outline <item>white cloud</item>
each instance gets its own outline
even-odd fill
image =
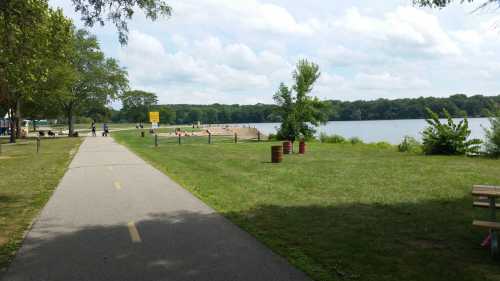
[[[395,55],[400,55],[405,56],[409,55],[417,56],[422,54],[435,56],[446,55],[458,55],[461,53],[460,49],[444,30],[435,16],[424,11],[413,7],[398,7],[396,10],[386,13],[383,18],[373,17],[361,15],[357,8],[352,8],[348,10],[344,16],[333,23],[334,27],[343,29],[349,32],[353,32],[362,37],[359,41],[368,40],[372,40],[375,46],[381,47]]]
[[[385,73],[370,74],[366,73],[360,73],[356,75],[353,81],[354,87],[360,90],[382,90],[386,91],[399,90],[413,90],[418,89],[427,88],[431,86],[430,82],[420,78],[414,78],[404,77],[385,72]]]
[[[500,17],[496,14],[469,14],[471,5],[457,5],[441,10],[419,9],[402,0],[372,1],[368,0],[340,1],[313,0],[306,3],[298,0],[169,0],[175,11],[170,19],[150,22],[139,12],[129,24],[131,32],[128,47],[121,48],[118,43],[114,27],[109,24],[104,28],[94,28],[108,56],[118,57],[123,65],[127,67],[132,87],[157,93],[162,103],[243,103],[270,102],[280,82],[291,83],[291,73],[298,58],[306,58],[320,64],[322,75],[314,89],[314,95],[324,98],[345,100],[408,97],[427,95],[443,96],[461,92],[472,94],[497,94],[500,87],[499,77]],[[51,4],[60,4],[79,23],[79,17],[72,12],[72,7],[62,0],[51,0]]]

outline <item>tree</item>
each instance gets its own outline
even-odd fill
[[[21,108],[22,104],[31,105],[36,105],[38,113],[45,109],[51,108],[47,106],[50,96],[45,96],[50,92],[55,91],[56,84],[52,84],[51,76],[58,78],[52,80],[59,80],[61,75],[51,75],[58,70],[59,60],[63,59],[65,54],[60,47],[71,41],[70,37],[72,22],[64,17],[61,10],[53,10],[48,8],[47,0],[29,1],[5,0],[0,2],[0,95],[4,104],[8,111],[11,122],[11,142],[15,142],[15,138],[20,134],[19,125],[21,118]]]
[[[152,106],[156,105],[158,101],[156,94],[144,91],[136,90],[126,92],[121,96],[122,106],[122,111],[129,122],[148,122],[148,112],[151,110]]]
[[[115,59],[105,57],[100,48],[96,38],[85,30],[76,30],[73,42],[73,52],[69,58],[69,63],[75,74],[75,78],[68,82],[69,87],[58,99],[67,118],[69,135],[73,137],[74,129],[73,123],[75,115],[79,113],[84,107],[99,105],[103,106],[107,104],[112,100],[118,98],[128,87],[128,81],[126,71],[120,67]]]
[[[467,3],[477,2],[481,2],[477,9],[480,9],[485,7],[488,5],[493,4],[495,3],[500,4],[500,0],[413,0],[413,3],[422,7],[434,7],[443,8],[449,5],[449,4],[458,2],[460,3],[469,2]]]
[[[154,108],[154,110],[158,110],[160,117],[160,123],[165,124],[175,124],[176,117],[176,113],[174,110],[167,106],[159,106],[158,108]]]
[[[321,123],[328,121],[328,116],[329,106],[328,104],[310,96],[314,84],[320,76],[319,66],[306,60],[301,60],[297,63],[297,67],[293,74],[293,78],[295,83],[290,89],[281,82],[278,92],[273,96],[278,106],[278,113],[282,120],[282,125],[277,134],[283,139],[294,141],[300,136],[307,138],[312,138],[316,130],[310,125],[317,126]],[[295,91],[295,97],[293,94]]]
[[[128,37],[127,35],[128,31],[127,20],[131,19],[134,13],[134,8],[137,7],[145,12],[146,17],[154,21],[160,16],[170,16],[173,9],[162,0],[72,0],[75,7],[75,11],[80,13],[84,22],[87,26],[91,27],[97,23],[104,25],[106,20],[110,20],[115,26],[118,32],[119,40],[122,45],[127,43]]]

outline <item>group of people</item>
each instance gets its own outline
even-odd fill
[[[105,123],[103,123],[103,129],[102,136],[107,137],[109,133],[109,128],[107,124]],[[96,129],[97,125],[95,121],[93,121],[91,125],[92,136],[96,137]]]
[[[0,119],[0,136],[5,135],[7,135],[9,132],[9,120],[7,119]]]

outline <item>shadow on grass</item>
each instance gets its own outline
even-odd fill
[[[262,205],[247,212],[231,212],[224,214],[317,280],[496,280],[500,275],[500,266],[490,259],[488,251],[479,247],[485,231],[472,229],[471,222],[473,215],[470,199],[452,201],[431,201],[393,205],[371,204],[349,204],[330,206],[286,206]],[[135,224],[143,242],[132,243],[126,222],[119,224],[70,228],[51,221],[39,221],[25,242],[5,280],[100,280],[304,280],[300,272],[289,270],[283,260],[271,254],[251,237],[232,225],[219,215],[182,212],[171,215],[163,214],[152,214]]]
[[[481,211],[473,211],[470,197],[459,200],[443,200],[393,204],[389,205],[353,203],[330,206],[288,206],[262,205],[244,213],[236,212],[225,214],[231,219],[283,256],[287,256],[293,264],[307,272],[317,280],[500,280],[500,266],[490,258],[488,249],[481,248],[480,244],[488,230],[472,228],[471,223],[474,217],[481,218],[487,215]]]

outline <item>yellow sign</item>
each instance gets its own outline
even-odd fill
[[[159,113],[160,112],[149,112],[149,115],[150,123],[158,123],[160,122]]]

